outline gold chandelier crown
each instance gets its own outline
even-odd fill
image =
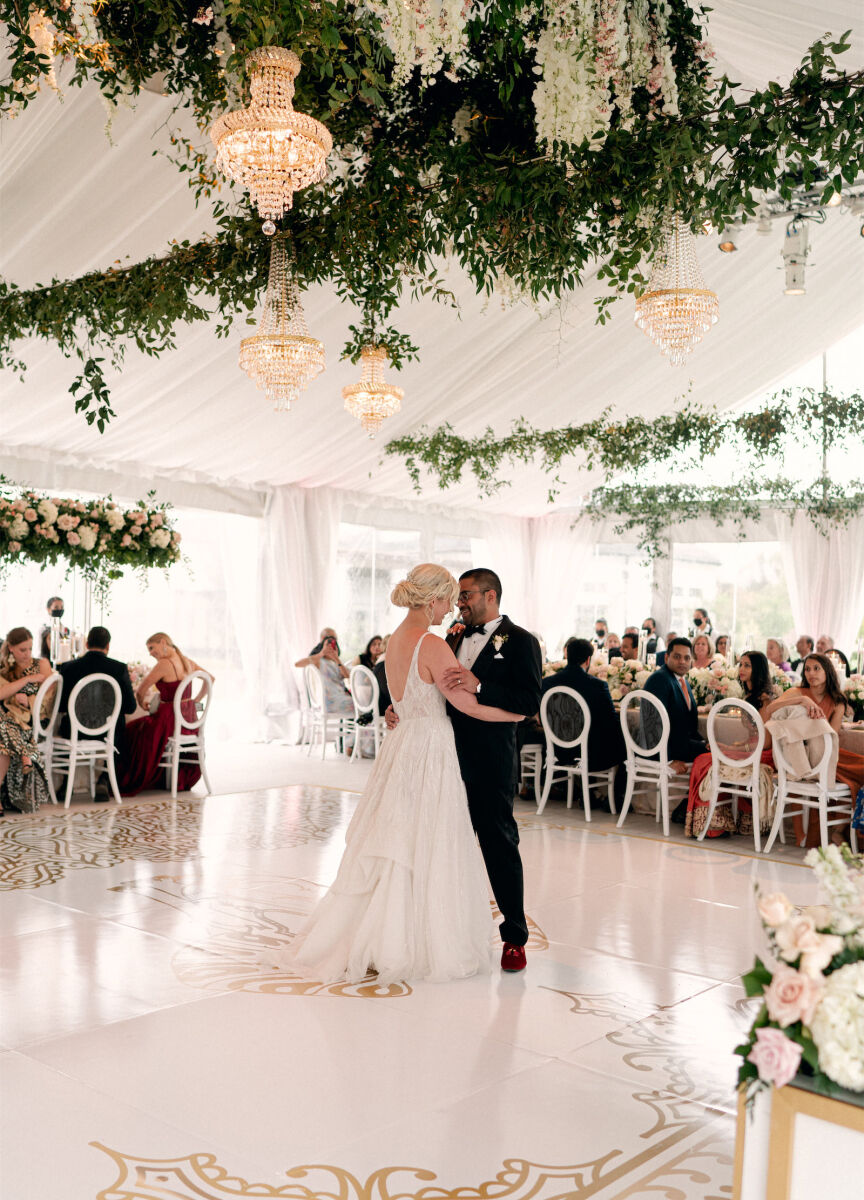
[[[400,387],[385,383],[382,372],[389,358],[386,349],[378,345],[367,345],[361,349],[362,370],[360,382],[342,388],[346,411],[359,420],[365,432],[373,439],[386,418],[400,411],[404,392]]]
[[[247,56],[246,65],[250,78],[251,100],[248,107],[221,115],[211,127],[211,137],[216,149],[216,164],[221,171],[247,189],[264,221],[278,221],[292,206],[294,192],[323,179],[326,173],[326,158],[332,148],[332,139],[327,127],[313,118],[293,109],[294,81],[300,69],[300,60],[294,52],[281,47],[270,46],[256,49]]]
[[[647,289],[636,301],[635,322],[660,349],[673,365],[681,365],[695,346],[718,319],[720,303],[715,292],[707,289],[696,254],[694,239],[688,226],[675,213],[664,225],[663,240],[655,258]]]
[[[239,364],[272,402],[276,411],[287,411],[312,380],[325,369],[324,344],[310,336],[300,298],[299,288],[289,268],[284,236],[276,236],[271,246],[268,282],[261,316],[256,334],[243,340],[240,347]]]

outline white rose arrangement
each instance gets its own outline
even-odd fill
[[[757,958],[754,967],[742,978],[748,996],[763,996],[763,1003],[745,1042],[735,1049],[742,1059],[738,1085],[746,1092],[748,1104],[762,1086],[784,1087],[800,1071],[813,1077],[818,1089],[829,1093],[839,1087],[864,1093],[864,859],[844,846],[811,849],[804,861],[815,870],[826,904],[797,908],[781,893],[759,896],[758,909],[775,962],[773,969]]]
[[[5,564],[32,561],[45,565],[66,558],[70,570],[76,566],[103,594],[111,579],[120,577],[123,568],[169,567],[180,559],[180,534],[172,527],[167,506],[143,503],[128,511],[109,498],[87,502],[41,495],[29,490],[19,491],[0,476],[0,576]]]

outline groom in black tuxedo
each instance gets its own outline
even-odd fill
[[[523,876],[518,829],[512,810],[518,783],[516,724],[483,722],[473,719],[448,705],[462,777],[466,787],[470,814],[496,901],[504,919],[499,929],[503,943],[502,969],[515,972],[525,968],[525,944],[529,938],[523,899]],[[460,663],[445,673],[444,687],[451,692],[461,689],[476,695],[479,703],[530,716],[538,712],[541,695],[541,654],[538,639],[500,614],[501,581],[492,570],[476,568],[460,576],[459,610],[464,624],[453,626],[446,640]]]

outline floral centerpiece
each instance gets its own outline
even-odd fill
[[[88,501],[59,498],[15,487],[0,475],[0,570],[14,563],[35,562],[44,567],[65,558],[70,572],[75,567],[103,593],[112,580],[121,577],[123,567],[139,568],[169,567],[180,559],[180,533],[172,527],[168,504],[152,504],[153,495],[132,509],[125,509],[110,498]]]
[[[553,661],[548,661],[543,664],[542,671],[542,676],[545,678],[555,675],[565,668],[567,664],[565,660],[557,660]]]
[[[856,721],[864,720],[864,674],[856,673],[849,676],[845,684],[844,693],[853,710],[853,716]]]
[[[760,896],[757,905],[775,963],[771,968],[757,958],[753,969],[741,978],[748,995],[765,997],[746,1040],[735,1050],[742,1060],[739,1070],[739,1087],[745,1089],[748,1104],[763,1086],[786,1086],[799,1072],[812,1078],[819,1089],[830,1093],[838,1087],[864,1092],[864,859],[844,846],[811,849],[804,861],[815,869],[825,904],[801,908],[795,906],[781,893]]]
[[[687,676],[697,705],[712,705],[725,698],[743,698],[744,690],[738,679],[737,667],[728,667],[721,655],[715,655],[708,667],[691,669]]]
[[[137,691],[150,669],[148,666],[139,660],[126,663],[132,685],[133,691]]]
[[[637,660],[625,660],[619,657],[612,658],[608,663],[599,661],[603,656],[595,655],[589,667],[589,673],[607,681],[613,701],[619,701],[629,692],[643,687],[651,673],[644,664]]]
[[[795,685],[795,679],[791,674],[786,672],[775,664],[769,662],[769,670],[771,683],[774,685],[776,691],[781,692],[788,690]]]

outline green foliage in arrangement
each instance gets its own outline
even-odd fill
[[[837,443],[864,439],[864,397],[859,393],[841,397],[811,388],[785,389],[756,411],[725,416],[686,401],[679,410],[649,420],[639,417],[614,419],[609,408],[592,422],[541,431],[523,419],[514,423],[509,434],[497,438],[491,427],[475,438],[460,438],[449,425],[391,440],[384,452],[404,459],[415,489],[420,490],[422,470],[428,471],[443,489],[460,482],[466,472],[472,473],[481,494],[491,495],[508,484],[508,467],[535,462],[552,478],[548,494],[551,503],[562,484],[564,462],[571,459],[575,470],[601,471],[610,482],[593,490],[583,511],[593,519],[617,518],[616,533],[636,535],[638,544],[651,558],[664,554],[670,526],[705,515],[721,525],[730,520],[742,529],[748,521],[758,520],[766,507],[805,512],[823,532],[864,510],[864,481],[848,481],[844,486],[821,477],[807,487],[782,475],[782,458],[790,441],[826,453]],[[695,483],[646,484],[639,481],[644,471],[676,461],[702,461],[730,447],[736,451],[735,480],[727,485],[708,486]]]
[[[632,95],[632,122],[614,114],[601,141],[539,145],[535,106],[537,38],[548,16],[544,4],[505,0],[471,9],[463,56],[428,81],[415,69],[404,84],[394,81],[394,61],[376,14],[351,0],[227,0],[207,23],[196,20],[203,5],[156,0],[87,5],[45,1],[40,6],[56,29],[56,49],[70,61],[63,86],[94,82],[111,102],[132,97],[155,79],[177,107],[191,109],[202,130],[220,113],[242,101],[244,55],[261,44],[286,44],[301,56],[295,106],[327,122],[335,140],[331,178],[298,194],[283,224],[295,247],[297,276],[305,285],[326,280],[363,312],[344,353],[355,360],[365,337],[386,346],[397,369],[418,349],[387,322],[404,291],[454,302],[439,273],[444,258],[456,259],[480,292],[503,285],[538,300],[573,291],[597,265],[610,290],[596,301],[601,323],[617,296],[638,291],[658,238],[662,214],[675,210],[696,228],[708,218],[720,229],[735,217],[753,216],[764,189],[788,199],[803,187],[819,187],[825,200],[864,170],[864,71],[845,72],[837,60],[849,47],[847,35],[815,41],[787,86],[775,82],[742,98],[729,78],[709,76],[700,11],[681,0],[669,0],[667,35],[678,86],[678,111],[668,111],[640,87]],[[253,308],[266,278],[267,247],[245,195],[215,201],[216,234],[195,244],[174,244],[160,257],[22,291],[5,282],[0,291],[0,364],[21,366],[12,349],[18,338],[41,336],[82,361],[75,405],[101,428],[112,415],[105,382],[106,362],[118,367],[126,339],[153,356],[173,347],[178,325],[219,317],[220,333]],[[0,0],[10,46],[11,74],[0,86],[0,110],[23,110],[52,64],[36,50],[27,28],[28,8],[18,0]],[[220,189],[207,147],[175,133],[172,158],[202,202]]]

